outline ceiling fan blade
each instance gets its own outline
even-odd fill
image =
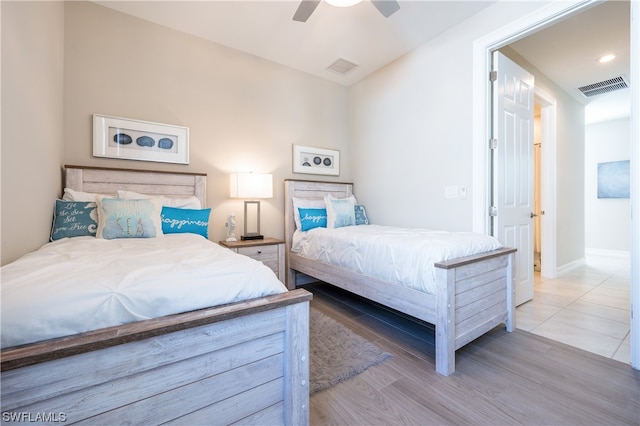
[[[394,0],[370,0],[373,4],[378,10],[379,12],[387,18],[400,9],[398,2]]]
[[[319,4],[321,0],[302,0],[295,13],[293,17],[294,21],[302,22],[306,22],[311,15],[315,10]]]

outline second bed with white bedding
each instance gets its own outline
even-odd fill
[[[502,247],[501,243],[493,237],[474,232],[451,232],[426,229],[413,229],[390,226],[372,225],[360,225],[332,229],[326,228],[315,228],[305,232],[296,231],[293,236],[291,252],[315,260],[350,270],[391,283],[401,285],[435,295],[435,263],[494,250]]]

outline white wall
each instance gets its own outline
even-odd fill
[[[472,83],[472,57],[474,41],[544,6],[538,2],[500,2],[452,28],[352,87],[349,92],[351,127],[351,169],[359,202],[366,204],[369,217],[374,223],[458,230],[472,230],[472,194],[468,191],[466,199],[445,199],[445,186],[472,186]],[[563,168],[558,174],[558,263],[563,264],[584,257],[584,208],[582,184],[583,167],[584,113],[582,107],[549,81],[541,78],[546,90],[558,97],[559,106],[558,159]]]
[[[64,6],[64,156],[53,167],[68,164],[206,172],[209,176],[208,202],[212,209],[211,240],[223,238],[226,214],[233,210],[240,217],[242,202],[227,199],[227,175],[236,170],[275,173],[275,198],[263,203],[263,232],[276,237],[283,236],[283,179],[289,177],[305,178],[313,176],[291,174],[291,145],[295,143],[341,150],[342,175],[334,180],[355,181],[356,193],[374,222],[457,230],[472,229],[472,193],[465,199],[444,199],[446,185],[472,187],[472,41],[542,6],[537,2],[500,2],[446,32],[349,89],[294,71],[88,2],[67,2]],[[187,126],[191,129],[191,164],[187,166],[94,158],[91,154],[91,114],[99,113]],[[20,102],[17,92],[8,98],[3,92],[3,106]],[[40,223],[50,223],[51,214],[39,210],[36,214]],[[35,169],[19,161],[14,164],[32,176]],[[11,214],[22,224],[18,207],[12,206]],[[47,142],[36,137],[35,153]],[[6,245],[12,248],[18,235],[6,239]],[[47,183],[59,190],[58,176]],[[23,50],[24,61],[37,60]],[[40,230],[30,243],[43,240]],[[54,194],[38,193],[50,202]],[[26,253],[26,246],[12,253]],[[62,90],[62,85],[51,84],[55,90]],[[49,76],[48,67],[39,67]]]
[[[65,146],[64,161],[71,164],[204,172],[208,174],[207,204],[213,209],[210,224],[210,239],[216,241],[226,236],[224,224],[229,211],[237,213],[237,234],[242,233],[243,201],[229,199],[228,174],[237,171],[250,171],[274,174],[274,198],[262,201],[262,232],[269,236],[284,238],[284,177],[308,178],[308,175],[293,175],[291,163],[293,143],[340,150],[344,164],[349,164],[347,92],[344,87],[204,40],[87,2],[68,2],[65,6],[65,103],[64,114]],[[97,113],[190,127],[190,166],[95,158],[91,156],[92,113]],[[344,166],[340,177],[331,179],[350,180],[349,169]]]
[[[5,264],[25,253],[36,249],[48,241],[50,231],[54,200],[59,194],[61,182],[61,165],[63,152],[63,84],[64,20],[64,8],[62,2],[1,2],[2,69],[1,192],[2,201],[1,214],[1,263]]]
[[[602,253],[613,252],[629,253],[631,247],[630,232],[630,199],[597,199],[597,171],[598,163],[625,160],[630,160],[630,118],[621,119],[590,124],[586,126],[585,153],[585,179],[586,231],[585,244],[588,250]]]
[[[373,223],[467,231],[472,229],[472,127],[473,41],[541,6],[536,2],[503,2],[490,7],[448,30],[350,88],[349,96],[351,143],[351,170],[355,186],[354,190],[360,201],[367,206],[367,212]],[[445,199],[446,186],[467,186],[467,199]]]
[[[237,171],[267,172],[274,174],[274,198],[262,202],[262,232],[273,237],[284,237],[284,178],[311,178],[291,173],[292,144],[299,144],[340,150],[343,164],[349,165],[347,89],[300,72],[87,2],[2,2],[2,265],[48,241],[53,211],[53,201],[61,192],[61,167],[66,164],[143,169],[204,172],[208,174],[208,205],[213,208],[210,224],[210,239],[216,241],[226,236],[224,225],[228,212],[236,212],[238,226],[235,231],[242,233],[243,201],[229,199],[228,174]],[[96,158],[92,156],[92,117],[94,113],[186,126],[190,128],[190,165],[182,165]],[[350,180],[349,167],[343,166],[340,177],[327,177],[326,180]]]

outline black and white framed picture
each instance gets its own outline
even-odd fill
[[[293,173],[300,173],[326,175],[333,175],[338,176],[340,173],[340,153],[336,150],[308,147],[297,145],[293,145]]]
[[[93,155],[97,157],[103,157],[134,160],[189,164],[189,128],[185,127],[109,116],[93,114]]]

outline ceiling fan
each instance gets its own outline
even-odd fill
[[[293,21],[306,22],[311,15],[315,10],[321,1],[322,0],[302,0],[293,17]],[[400,9],[399,3],[395,0],[370,0],[372,4],[376,7],[381,14],[387,18]],[[335,6],[350,6],[358,3],[362,0],[324,0]]]

